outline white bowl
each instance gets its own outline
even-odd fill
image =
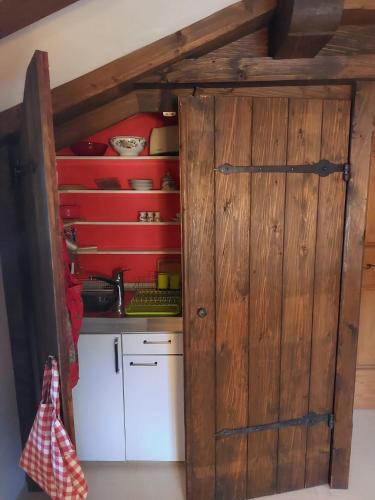
[[[109,141],[111,145],[120,156],[135,156],[139,155],[144,148],[147,143],[146,138],[139,136],[117,136],[109,138]]]
[[[150,179],[131,179],[130,178],[129,183],[132,188],[136,190],[151,190],[153,187],[153,181]]]

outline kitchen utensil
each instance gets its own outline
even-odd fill
[[[95,179],[95,182],[98,188],[104,190],[117,190],[121,189],[121,185],[119,179],[114,177],[107,177],[109,178],[105,178]]]
[[[157,212],[154,212],[154,219],[153,217],[154,222],[160,222],[161,220],[161,216],[159,211],[155,211]]]
[[[160,290],[164,290],[168,289],[169,283],[169,275],[166,273],[160,273],[160,271],[157,275],[157,288]]]
[[[161,182],[161,189],[165,191],[171,191],[176,190],[176,183],[171,174],[169,173],[171,172],[168,172],[162,177]]]
[[[181,314],[181,296],[180,292],[165,290],[139,290],[125,309],[126,315],[135,317],[150,316],[176,316]]]
[[[147,216],[145,211],[142,211],[138,212],[138,221],[141,222],[146,222],[147,220]]]
[[[137,190],[152,190],[153,188],[153,181],[150,179],[131,179],[130,178],[129,183],[132,189]]]
[[[121,156],[135,156],[139,155],[144,148],[147,143],[146,138],[139,136],[115,136],[108,139],[113,149]]]
[[[108,148],[108,144],[95,142],[89,140],[87,141],[80,141],[70,146],[73,153],[78,156],[103,156]]]
[[[179,273],[172,273],[174,274],[170,274],[169,279],[170,285],[170,289],[173,290],[179,290],[181,287],[181,274]]]

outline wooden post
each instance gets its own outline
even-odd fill
[[[331,457],[331,464],[330,485],[334,488],[347,488],[348,484],[352,433],[352,415],[354,394],[361,286],[362,264],[367,198],[372,136],[375,125],[375,81],[358,82],[356,87],[351,137],[350,159],[351,171],[351,177],[348,186],[342,276],[336,371],[335,394],[334,408],[335,424]]]

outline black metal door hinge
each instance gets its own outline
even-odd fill
[[[224,429],[215,433],[215,437],[227,437],[235,435],[276,429],[280,429],[297,426],[312,426],[324,422],[326,422],[329,428],[333,430],[334,424],[334,414],[319,414],[311,412],[302,417],[293,419],[264,424],[245,427],[232,429]]]
[[[226,175],[238,173],[310,173],[325,177],[336,172],[341,172],[343,175],[343,179],[346,183],[350,178],[350,167],[349,163],[339,164],[332,163],[327,160],[320,160],[319,162],[310,164],[298,165],[285,165],[273,166],[269,165],[261,166],[234,166],[228,163],[223,164],[214,169],[215,171]]]

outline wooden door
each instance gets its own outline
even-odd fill
[[[58,357],[62,398],[62,407],[65,426],[74,440],[73,417],[71,399],[71,388],[69,374],[69,360],[65,324],[66,319],[64,273],[63,269],[61,232],[58,211],[58,199],[51,96],[50,90],[47,53],[36,51],[27,70],[24,93],[18,181],[22,200],[22,214],[25,232],[24,251],[23,257],[26,261],[29,272],[24,284],[28,291],[28,302],[25,306],[28,310],[30,344],[34,359],[34,366],[40,385],[45,361],[50,354]]]
[[[344,230],[346,183],[339,171],[324,178],[312,173],[236,173],[225,175],[213,169],[224,163],[235,165],[274,166],[309,164],[325,159],[338,164],[347,163],[351,104],[349,100],[272,97],[201,96],[181,100],[180,109],[184,263],[184,321],[185,353],[188,497],[195,500],[205,499],[238,500],[328,483],[331,451],[331,431],[327,420],[313,425],[291,425],[287,422],[310,414],[327,415],[333,414],[336,356]],[[226,429],[239,431],[226,437],[214,435]],[[251,426],[264,426],[257,432],[241,432]],[[275,428],[266,424],[285,422],[285,428]]]

